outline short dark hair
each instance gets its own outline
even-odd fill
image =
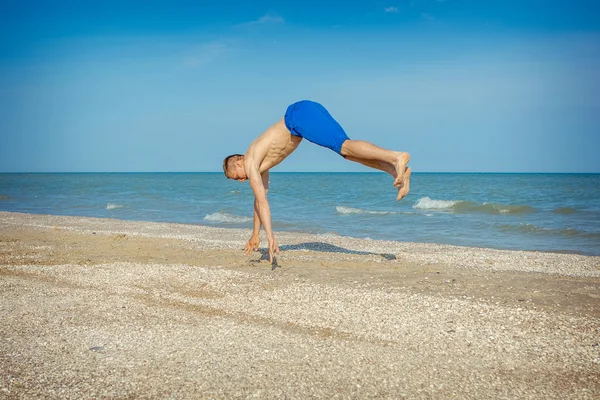
[[[243,155],[241,154],[234,154],[225,158],[223,162],[223,170],[225,175],[229,180],[228,171],[228,170],[232,165],[239,157],[243,157]]]

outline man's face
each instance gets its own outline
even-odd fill
[[[237,160],[231,168],[229,169],[228,174],[229,178],[235,180],[242,182],[243,182],[248,179],[244,168],[243,160]]]

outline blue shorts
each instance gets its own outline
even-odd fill
[[[328,148],[341,155],[341,149],[343,142],[349,139],[343,129],[324,107],[318,103],[306,100],[303,100],[290,105],[287,109],[284,120],[287,128],[292,134],[305,139],[320,146]]]

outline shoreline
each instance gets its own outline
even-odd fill
[[[559,398],[592,399],[600,396],[600,256],[487,249],[443,245],[369,240],[337,236],[277,233],[281,252],[274,267],[269,264],[263,235],[259,252],[247,257],[241,251],[249,233],[246,229],[218,228],[196,225],[0,212],[0,291],[4,295],[0,310],[0,393],[7,398],[112,398],[119,397],[152,398],[308,398]]]
[[[437,264],[441,262],[448,262],[475,269],[549,273],[570,276],[589,276],[600,277],[600,256],[561,251],[517,250],[462,246],[433,243],[407,242],[358,238],[333,234],[320,234],[280,231],[276,235],[283,255],[285,250],[322,250],[322,246],[334,246],[327,249],[333,252],[344,252],[345,246],[350,248],[348,252],[379,254],[384,258],[401,253],[408,261]],[[252,229],[215,227],[206,225],[180,223],[125,220],[109,218],[70,216],[47,214],[36,214],[0,211],[0,223],[15,226],[25,226],[37,228],[50,228],[60,224],[65,229],[83,233],[88,233],[94,230],[106,234],[123,234],[158,237],[198,242],[210,248],[242,249]],[[531,258],[532,254],[538,255],[545,263],[521,264]],[[262,229],[260,249],[264,252],[267,241]],[[486,265],[483,268],[479,262],[483,260]],[[297,247],[304,241],[302,248]]]
[[[412,244],[419,244],[437,246],[447,246],[459,248],[507,251],[524,252],[532,252],[564,254],[594,257],[600,257],[600,254],[597,254],[583,251],[559,249],[517,249],[504,247],[474,246],[434,242],[421,242],[399,241],[388,239],[375,239],[368,237],[361,237],[341,235],[334,233],[312,233],[310,232],[279,229],[275,231],[278,237],[281,234],[306,236],[325,237],[331,236],[356,240],[360,240],[382,242],[392,242]],[[235,227],[225,227],[193,222],[156,221],[136,219],[121,219],[110,217],[88,216],[61,214],[42,214],[34,212],[6,211],[0,211],[1,213],[48,216],[74,218],[109,220],[129,222],[145,223],[168,224],[190,226],[197,226],[218,229],[225,229],[235,231],[246,231],[251,232],[252,227],[243,228]],[[265,233],[261,231],[261,235]]]

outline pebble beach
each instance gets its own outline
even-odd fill
[[[281,252],[272,266],[268,261],[264,236],[259,251],[248,257],[241,252],[251,231],[194,225],[0,212],[0,398],[15,399],[42,398],[150,398],[179,399],[284,398],[497,399],[600,398],[600,257],[548,252],[518,251],[351,238],[343,236],[277,232]]]

